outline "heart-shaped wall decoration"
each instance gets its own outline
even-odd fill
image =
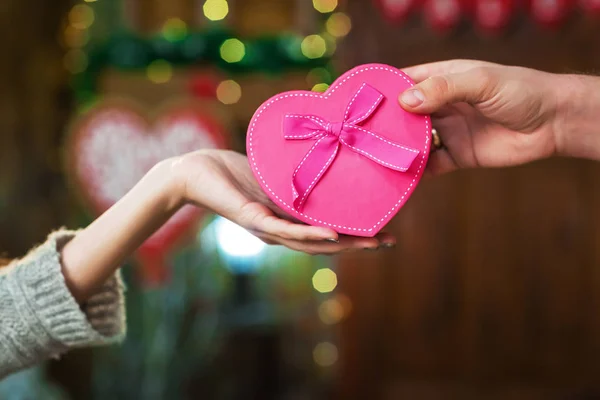
[[[258,181],[267,195],[283,210],[298,219],[309,224],[331,228],[342,234],[370,237],[376,235],[408,200],[420,180],[428,160],[431,134],[431,117],[407,113],[398,104],[399,95],[414,85],[409,77],[394,67],[378,64],[370,64],[354,68],[337,79],[325,93],[298,91],[279,94],[266,102],[256,111],[248,129],[247,148],[250,165]]]
[[[192,103],[174,104],[161,110],[151,117],[135,104],[119,100],[107,100],[97,105],[73,122],[66,147],[67,169],[71,181],[87,207],[98,217],[122,197],[159,161],[200,149],[225,148],[227,136],[223,127],[203,112],[199,105]],[[158,284],[168,277],[167,257],[198,224],[203,215],[202,210],[186,205],[179,211],[138,249],[136,256],[141,265],[142,279],[146,284]]]

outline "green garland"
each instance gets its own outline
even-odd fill
[[[213,29],[208,31],[187,33],[179,36],[162,34],[147,38],[128,32],[115,34],[102,44],[93,46],[88,51],[88,65],[86,70],[74,76],[73,88],[80,103],[86,103],[94,97],[97,91],[97,81],[100,73],[108,67],[124,70],[143,70],[156,60],[163,60],[175,66],[197,66],[212,65],[231,75],[261,72],[268,74],[278,74],[294,70],[306,70],[321,67],[328,71],[323,82],[329,84],[334,75],[331,71],[329,55],[312,59],[304,56],[301,49],[302,37],[290,34],[257,38],[243,41],[231,32],[219,29]],[[245,48],[245,56],[238,62],[226,62],[220,55],[221,46],[228,38],[241,40]]]

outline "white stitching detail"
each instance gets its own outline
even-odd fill
[[[307,189],[305,190],[303,195],[299,203],[299,207],[301,207],[304,203],[308,195],[309,194],[316,183],[324,173],[331,164],[333,160],[337,154],[339,149],[339,145],[338,143],[335,149],[335,150],[329,159],[319,172],[318,174],[313,180]],[[315,146],[313,148],[317,146],[315,144]],[[294,174],[295,178],[296,174]],[[311,151],[312,153],[312,148]]]
[[[420,157],[420,162],[416,172],[411,183],[396,204],[376,223],[370,228],[357,228],[329,223],[309,216],[296,210],[277,195],[268,185],[257,167],[253,149],[253,135],[256,123],[258,119],[266,109],[276,102],[286,98],[293,97],[327,98],[350,79],[355,76],[363,72],[373,70],[382,70],[394,73],[402,78],[412,87],[415,85],[404,75],[393,69],[382,66],[372,66],[358,69],[338,83],[335,83],[328,91],[323,94],[301,93],[294,93],[277,96],[261,107],[255,116],[250,127],[248,138],[250,159],[256,173],[261,181],[269,192],[274,197],[286,208],[293,213],[301,215],[311,221],[334,228],[339,228],[351,231],[371,232],[384,222],[398,207],[404,200],[408,194],[413,188],[417,178],[424,166],[424,161],[428,151],[431,132],[430,128],[429,117],[425,118],[426,135],[423,153]]]
[[[389,141],[384,138],[379,136],[368,130],[367,130],[355,125],[350,125],[352,126],[348,126],[348,128],[354,128],[366,133],[384,142],[393,146],[401,148],[408,151],[418,153],[419,151],[414,149],[403,146],[393,142]]]
[[[362,115],[353,120],[347,122],[350,124],[354,124],[352,125],[358,124],[365,120],[367,117],[371,115],[373,111],[380,103],[384,96],[380,95],[369,110]]]
[[[324,129],[325,129],[325,122],[321,119],[317,117],[313,116],[305,115],[295,115],[291,114],[284,117],[287,118],[295,118],[293,119],[300,118],[307,119],[311,120]],[[305,135],[285,135],[284,133],[284,138],[289,139],[305,139],[313,137],[316,137],[321,134],[316,131]]]
[[[309,156],[323,139],[327,136],[323,133],[318,136],[321,136],[311,148],[303,158],[295,170],[293,174],[294,179],[296,175],[303,164]]]
[[[365,87],[367,83],[363,83],[359,89],[354,95],[350,102],[348,104],[346,108],[343,121],[347,121],[348,120],[348,116],[350,109],[352,106],[355,100]]]
[[[361,115],[357,116],[354,120],[348,121],[348,115],[351,107],[355,100],[363,89],[368,85],[364,82],[360,89],[357,91],[347,107],[344,118],[345,123],[352,124],[357,124],[361,122],[369,116],[375,108],[379,105],[381,101],[384,96],[381,93],[378,98],[374,103],[369,110]]]
[[[350,145],[340,137],[339,140],[346,146],[352,149],[357,152],[362,154],[369,158],[374,160],[381,164],[391,167],[396,170],[402,171],[403,172],[407,171],[407,168],[403,168],[386,162],[380,159],[365,151]]]

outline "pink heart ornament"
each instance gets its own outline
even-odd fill
[[[399,94],[415,85],[409,77],[395,67],[379,64],[367,64],[350,70],[336,80],[324,94],[305,91],[291,91],[274,96],[257,109],[248,128],[247,151],[251,168],[263,190],[275,204],[291,216],[310,225],[328,227],[342,234],[367,237],[375,236],[396,214],[412,195],[423,174],[429,155],[431,132],[431,117],[408,113],[401,108],[397,101]],[[309,124],[285,122],[291,118],[298,120],[303,117]]]

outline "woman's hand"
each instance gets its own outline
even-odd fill
[[[233,151],[204,150],[185,155],[170,161],[180,184],[183,201],[208,209],[223,216],[248,230],[268,244],[281,244],[293,249],[312,254],[331,254],[352,249],[375,249],[381,246],[392,246],[395,241],[391,235],[381,234],[375,238],[340,237],[336,232],[328,228],[310,226],[290,220],[285,214],[272,203],[262,190],[251,171],[246,157]]]
[[[557,75],[519,67],[509,67],[478,61],[455,60],[412,67],[404,70],[418,85],[400,95],[400,104],[405,110],[416,113],[432,114],[432,125],[438,132],[445,146],[443,150],[434,152],[428,164],[428,172],[434,174],[448,172],[459,168],[512,166],[555,155],[586,156],[576,150],[578,139],[568,130],[569,124],[574,125],[573,110],[579,107],[583,110],[581,99],[586,85],[579,82],[582,78],[568,75]],[[596,111],[600,110],[600,101],[596,101]],[[600,142],[595,151],[600,155]]]
[[[124,261],[132,253],[182,206],[189,203],[210,209],[249,230],[267,243],[281,244],[293,249],[312,254],[332,254],[351,249],[375,249],[381,246],[390,247],[396,239],[384,233],[375,238],[337,237],[337,233],[327,228],[314,227],[286,220],[277,215],[283,215],[266,197],[254,179],[245,156],[229,151],[209,151],[200,151],[164,161],[155,166],[135,187],[113,206],[65,245],[61,252],[62,271],[67,285],[77,301],[84,301],[107,280]]]

